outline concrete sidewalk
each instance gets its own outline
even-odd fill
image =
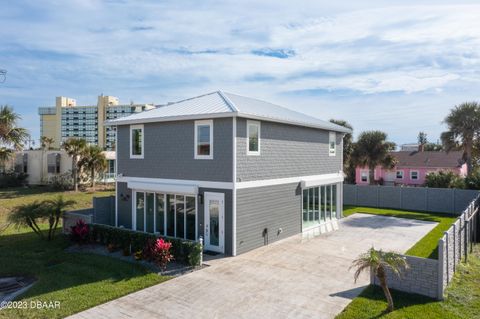
[[[353,271],[348,270],[353,259],[371,247],[404,252],[435,227],[436,223],[363,214],[356,214],[339,221],[340,230],[305,241],[299,235],[236,257],[213,260],[211,266],[120,298],[69,317],[77,319],[106,318],[116,319],[131,318],[284,318],[332,318],[342,310],[369,282],[368,274],[364,274],[355,285],[353,281]]]

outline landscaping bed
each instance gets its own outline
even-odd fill
[[[406,255],[434,259],[438,259],[438,241],[458,217],[455,215],[436,213],[420,212],[378,208],[351,206],[345,206],[342,214],[346,217],[356,213],[361,213],[379,215],[395,217],[400,218],[413,219],[425,221],[437,222],[438,224],[435,228],[426,235],[406,252]]]

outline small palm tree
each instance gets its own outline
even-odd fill
[[[448,131],[443,132],[441,135],[442,142],[447,152],[453,150],[463,150],[463,156],[467,166],[467,175],[471,175],[473,171],[472,156],[475,144],[480,142],[479,140],[480,132],[480,105],[476,102],[467,102],[459,105],[452,109],[449,115],[445,118],[444,122],[448,125]]]
[[[96,173],[100,173],[105,171],[107,167],[107,161],[105,155],[100,147],[93,145],[87,146],[82,156],[82,158],[79,164],[81,167],[85,167],[90,173],[91,183],[92,188],[95,189],[95,181]]]
[[[372,271],[378,279],[381,287],[384,293],[388,303],[387,311],[390,312],[394,310],[394,305],[392,297],[388,287],[386,271],[389,269],[398,276],[409,267],[404,257],[398,254],[391,252],[384,252],[381,250],[375,250],[372,246],[366,253],[362,254],[355,260],[353,262],[350,268],[356,268],[354,279],[356,282],[363,271],[368,270]]]
[[[14,153],[14,150],[20,150],[25,142],[29,139],[29,135],[27,130],[23,128],[18,127],[17,122],[22,118],[18,114],[14,112],[12,108],[6,105],[4,106],[0,106],[0,162],[4,163],[6,161],[12,157]]]
[[[70,138],[63,143],[63,147],[69,156],[72,157],[72,175],[74,186],[74,190],[78,192],[78,162],[80,157],[84,152],[87,145],[86,141],[83,139],[74,138]]]
[[[389,153],[395,150],[395,143],[387,141],[387,134],[380,131],[367,131],[361,133],[358,138],[358,140],[355,144],[352,156],[354,163],[369,168],[369,174],[370,184],[375,184],[374,177],[374,170],[379,165],[385,168],[393,168],[396,163],[396,159]]]
[[[42,238],[44,237],[43,233],[38,225],[37,221],[46,219],[47,211],[44,202],[34,201],[34,202],[17,206],[11,212],[8,217],[8,222],[18,227],[27,226],[31,228],[36,234]]]
[[[54,238],[55,232],[59,222],[60,218],[62,218],[64,213],[65,213],[66,209],[74,205],[77,202],[73,200],[65,200],[63,196],[60,195],[54,199],[46,200],[45,203],[48,207],[49,216],[48,217],[49,225],[48,240],[52,240]]]

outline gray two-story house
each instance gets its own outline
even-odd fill
[[[235,255],[296,234],[311,236],[335,229],[337,219],[342,216],[342,138],[348,129],[263,101],[219,91],[170,104],[137,114],[107,122],[107,125],[116,126],[117,136],[116,226],[196,241],[202,236],[206,250]]]

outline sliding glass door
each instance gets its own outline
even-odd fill
[[[196,240],[197,234],[197,209],[196,196],[192,195],[172,194],[144,192],[137,191],[135,194],[135,205],[134,210],[135,224],[135,230],[139,231],[143,231],[151,233],[157,233],[161,235],[192,240]]]
[[[338,184],[328,184],[330,185],[325,185],[307,188],[303,189],[302,198],[302,226],[303,230],[314,227],[331,220],[337,218],[338,194],[339,187]]]

